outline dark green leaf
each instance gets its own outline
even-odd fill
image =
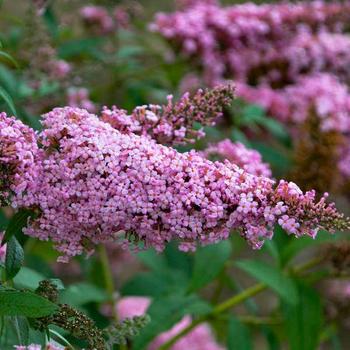
[[[28,220],[30,217],[34,217],[35,215],[32,210],[22,209],[16,213],[11,219],[6,229],[5,234],[2,241],[2,244],[8,243],[12,236],[16,236],[17,234],[21,233],[23,228],[27,225]]]
[[[152,270],[157,271],[163,271],[167,269],[167,263],[163,254],[161,254],[157,253],[154,249],[148,249],[150,250],[143,251],[137,254],[138,259],[146,266]]]
[[[0,59],[1,57],[10,62],[17,68],[19,67],[17,62],[16,61],[12,56],[7,53],[3,51],[0,51]]]
[[[202,315],[208,313],[211,309],[209,305],[194,295],[187,296],[181,295],[174,295],[156,299],[150,306],[147,311],[147,313],[150,317],[151,321],[134,340],[132,350],[142,350],[147,348],[147,346],[155,336],[169,329],[186,315],[194,314],[197,315]]]
[[[164,252],[169,268],[173,270],[180,270],[186,277],[190,277],[192,275],[193,267],[193,256],[179,250],[177,242],[173,242],[169,244],[168,244]]]
[[[320,298],[317,292],[311,288],[311,287],[299,284],[298,286],[299,302],[295,305],[285,303],[283,308],[285,323],[285,330],[289,340],[290,350],[314,350],[318,349],[318,341],[321,330],[322,322],[322,308]]]
[[[276,243],[274,240],[268,240],[264,243],[263,250],[266,250],[275,260],[275,261],[279,262],[280,260],[280,253]]]
[[[237,142],[237,141],[242,143],[248,147],[252,146],[250,142],[243,132],[237,129],[233,129],[231,133],[231,137],[233,141]]]
[[[285,128],[281,123],[274,119],[267,117],[263,119],[260,124],[273,134],[273,135],[281,140],[288,140],[289,138],[289,136]]]
[[[227,349],[230,350],[249,350],[253,349],[252,347],[251,336],[248,328],[243,324],[239,320],[233,316],[231,316],[229,322],[228,326]]]
[[[12,114],[16,116],[17,114],[16,110],[12,97],[7,93],[5,89],[3,89],[0,85],[0,98],[3,99],[6,104],[9,108]]]
[[[297,291],[293,280],[284,275],[283,272],[279,268],[271,266],[262,261],[254,260],[243,260],[236,262],[237,266],[258,280],[264,283],[277,293],[288,303],[292,303],[293,304],[297,303]]]
[[[34,290],[38,287],[40,281],[44,280],[45,276],[39,273],[38,272],[27,267],[22,267],[18,274],[14,277],[13,281],[16,287],[19,288],[26,288]]]
[[[187,283],[187,279],[181,271],[174,270],[170,274],[168,271],[162,272],[152,272],[140,273],[136,275],[131,279],[123,286],[121,291],[123,295],[140,295],[147,296],[158,297],[162,295],[177,292],[184,292],[186,288]]]
[[[289,262],[289,261],[307,248],[317,246],[325,243],[332,242],[342,239],[342,236],[337,234],[331,234],[325,231],[320,231],[315,239],[308,237],[303,237],[300,239],[293,239],[286,245],[282,251],[281,258],[283,266]]]
[[[98,60],[103,58],[103,54],[100,48],[104,41],[103,38],[85,38],[83,39],[77,39],[64,42],[59,48],[58,53],[61,58],[65,59],[69,59],[74,57],[79,56],[85,55]]]
[[[24,254],[23,249],[22,247],[14,236],[13,235],[7,244],[6,251],[5,267],[6,279],[7,280],[9,280],[13,278],[18,273],[21,268],[23,264],[24,258]]]
[[[223,268],[225,264],[230,257],[231,253],[231,245],[229,241],[222,241],[222,242],[204,247],[198,249],[198,253],[197,251],[194,258],[194,265],[192,279],[189,286],[189,291],[191,292],[200,289],[212,281],[220,272]]]
[[[69,304],[73,306],[80,306],[91,302],[95,302],[100,303],[108,300],[108,296],[103,290],[93,285],[88,283],[83,282],[71,285],[61,292],[60,302]]]
[[[57,310],[57,305],[40,296],[28,291],[16,291],[0,290],[0,315],[9,316],[24,316],[34,318],[42,317],[47,316],[51,314]]]
[[[15,317],[10,317],[10,321],[15,331],[15,333],[17,337],[18,342],[16,343],[19,344],[28,345],[29,337],[29,324],[26,318],[18,316],[13,316]]]

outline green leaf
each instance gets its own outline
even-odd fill
[[[10,320],[11,324],[15,331],[16,336],[18,341],[17,344],[28,345],[29,337],[29,325],[28,321],[25,317],[15,316],[14,317],[10,317]]]
[[[243,324],[239,320],[233,316],[231,316],[229,322],[228,326],[227,349],[230,350],[249,350],[253,349],[251,340],[251,336],[248,328]]]
[[[243,260],[236,262],[237,266],[258,280],[264,283],[277,293],[280,297],[288,303],[296,304],[298,299],[297,291],[293,280],[283,274],[283,273],[279,268],[271,266],[262,261],[254,260]]]
[[[279,122],[275,119],[274,119],[267,117],[262,120],[260,124],[266,128],[269,131],[277,138],[281,140],[288,141],[289,139],[289,135],[284,126]]]
[[[14,236],[13,235],[7,244],[6,251],[5,267],[6,279],[7,280],[9,280],[16,276],[17,272],[18,273],[22,266],[24,261],[24,254],[23,249],[22,247]]]
[[[132,59],[136,56],[138,56],[144,52],[144,51],[143,47],[134,45],[127,45],[123,47],[122,47],[118,50],[116,54],[116,58],[122,60],[127,60]]]
[[[299,301],[296,305],[284,304],[283,310],[285,322],[285,330],[289,340],[290,350],[314,350],[318,349],[318,341],[321,330],[322,322],[322,308],[320,298],[317,292],[309,286],[299,284],[298,287]]]
[[[187,283],[187,279],[181,271],[174,270],[170,273],[169,271],[157,272],[150,272],[140,273],[134,276],[122,287],[121,291],[123,295],[138,295],[155,297],[159,297],[166,294],[177,292],[184,292],[186,288]]]
[[[253,141],[251,143],[252,147],[260,152],[265,162],[269,163],[278,174],[283,174],[289,170],[292,166],[292,162],[289,155],[284,148],[276,145],[269,145],[265,142]]]
[[[70,59],[74,57],[80,57],[83,55],[91,57],[91,58],[99,60],[103,58],[103,54],[100,47],[104,42],[104,38],[85,38],[83,39],[75,39],[66,41],[59,47],[58,52],[59,57],[66,59]]]
[[[249,125],[254,123],[259,122],[264,118],[265,114],[265,112],[263,108],[258,105],[248,104],[243,107],[241,111],[241,115],[240,122],[241,125]]]
[[[204,247],[199,248],[195,255],[194,260],[193,274],[190,283],[188,290],[190,292],[200,289],[212,281],[220,272],[223,268],[225,264],[230,257],[231,253],[231,245],[229,241],[222,241],[222,242]]]
[[[173,295],[156,299],[150,306],[147,311],[147,313],[150,317],[151,321],[134,340],[132,350],[141,350],[146,349],[148,344],[159,334],[170,329],[173,325],[182,319],[186,315],[194,314],[197,315],[203,315],[211,311],[210,306],[196,296],[192,295],[188,296],[180,295]]]
[[[317,235],[315,239],[308,237],[303,237],[300,239],[294,239],[290,241],[287,245],[285,245],[281,255],[282,264],[285,265],[292,259],[300,253],[304,251],[306,248],[313,247],[326,243],[333,242],[343,238],[341,235],[335,234],[331,234],[325,231],[320,231]]]
[[[38,286],[40,281],[44,280],[45,276],[39,273],[38,272],[27,267],[22,267],[20,271],[18,273],[14,278],[13,280],[14,284],[17,288],[25,288],[35,290]]]
[[[104,302],[108,300],[108,295],[101,289],[93,285],[88,283],[83,282],[71,285],[62,291],[60,298],[60,302],[69,304],[73,306],[80,306],[91,302],[95,302],[99,303]]]
[[[235,128],[235,129],[232,130],[231,135],[231,139],[235,142],[240,142],[246,146],[249,147],[251,147],[251,143],[250,142],[243,132]]]
[[[173,270],[178,270],[182,272],[186,278],[188,278],[192,275],[193,269],[193,256],[184,252],[180,251],[178,248],[178,244],[177,242],[173,242],[168,244],[164,252],[169,268]]]
[[[280,253],[276,243],[274,240],[268,240],[264,243],[263,250],[266,250],[269,254],[269,255],[273,257],[275,261],[280,262]]]
[[[0,315],[7,316],[24,316],[33,318],[44,317],[49,315],[56,311],[58,307],[53,303],[46,299],[32,292],[26,291],[18,291],[0,290]]]
[[[10,62],[17,68],[19,68],[17,61],[10,55],[7,53],[3,51],[0,51],[0,58],[2,57],[4,58]]]
[[[143,251],[137,254],[137,258],[146,266],[152,270],[155,271],[162,271],[166,270],[167,266],[167,263],[163,254],[161,254],[157,253],[154,249],[148,249],[150,250]]]
[[[0,98],[2,98],[9,108],[12,114],[16,116],[17,114],[15,106],[13,101],[10,95],[0,86]]]
[[[35,215],[32,210],[22,209],[16,213],[11,219],[6,229],[5,234],[2,241],[2,245],[10,241],[10,240],[12,236],[16,236],[17,234],[22,233],[22,229],[27,225],[28,220],[30,217],[34,217]]]

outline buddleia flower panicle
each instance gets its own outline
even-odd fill
[[[2,115],[3,123],[9,124],[5,132],[1,131],[0,144],[22,153],[24,148],[31,156],[25,176],[29,176],[26,186],[16,187],[18,177],[8,178],[15,182],[11,203],[17,207],[34,207],[41,214],[23,230],[28,235],[44,240],[51,239],[63,256],[62,261],[102,242],[119,241],[127,243],[123,237],[134,237],[146,247],[153,247],[160,252],[169,241],[176,240],[180,242],[179,248],[185,251],[194,250],[197,244],[210,244],[228,238],[231,232],[237,231],[255,248],[260,248],[264,240],[272,238],[274,225],[278,223],[290,234],[315,236],[318,229],[337,230],[350,228],[349,221],[336,211],[333,204],[326,204],[325,197],[318,201],[314,191],[303,193],[296,184],[283,181],[276,185],[272,179],[253,175],[226,160],[222,162],[209,161],[196,152],[180,153],[172,148],[161,145],[148,136],[121,132],[106,122],[84,110],[67,107],[55,109],[43,117],[43,130],[37,135],[21,123]],[[14,162],[21,172],[22,157],[12,154],[1,158],[1,165],[6,167]],[[36,138],[41,146],[40,153],[32,138]],[[30,135],[26,143],[25,135]]]

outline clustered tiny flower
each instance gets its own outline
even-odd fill
[[[229,160],[231,163],[235,164],[249,173],[258,176],[271,177],[272,175],[271,170],[268,164],[263,162],[262,158],[260,153],[253,149],[249,149],[240,142],[233,143],[230,139],[226,139],[215,144],[212,144],[204,150],[203,154],[209,158],[217,156],[224,160],[225,159]]]
[[[326,166],[331,167],[338,163],[337,175],[334,180],[325,182],[323,189],[331,187],[326,185],[332,183],[332,188],[341,189],[350,179],[348,150],[350,119],[350,95],[347,85],[350,80],[350,39],[348,34],[350,14],[350,3],[334,1],[330,2],[314,1],[295,3],[254,4],[248,3],[240,5],[222,6],[214,2],[190,1],[190,5],[170,14],[159,13],[151,25],[151,29],[159,33],[192,62],[200,72],[199,77],[192,73],[185,78],[183,83],[187,88],[203,81],[211,86],[230,78],[236,82],[236,96],[247,102],[257,104],[265,108],[268,115],[279,119],[288,127],[294,142],[294,157],[297,164],[299,160],[300,149],[309,156],[310,162],[319,157],[320,169],[325,158],[319,156],[327,144],[316,143],[305,150],[306,144],[300,145],[300,137],[304,124],[316,116],[321,134],[333,133],[335,142]],[[309,188],[301,177],[302,186]],[[303,167],[307,166],[307,161],[301,162]]]
[[[6,169],[14,166],[13,170],[0,175],[13,183],[7,199],[15,207],[35,208],[40,215],[23,230],[28,235],[44,240],[51,239],[63,256],[62,260],[89,250],[95,244],[112,241],[140,241],[146,248],[151,246],[159,251],[163,250],[167,242],[178,240],[180,249],[187,251],[194,250],[197,244],[211,244],[227,238],[232,231],[237,231],[255,248],[260,248],[264,240],[273,237],[273,227],[280,219],[287,232],[298,236],[307,235],[314,236],[320,227],[331,231],[349,228],[349,221],[336,211],[333,204],[326,204],[325,196],[317,201],[315,191],[302,192],[296,185],[282,180],[276,186],[273,180],[262,176],[255,176],[228,161],[220,162],[211,162],[194,151],[182,154],[172,148],[159,144],[148,135],[138,135],[130,131],[120,131],[106,121],[81,109],[66,107],[55,109],[44,116],[42,132],[36,134],[21,123],[2,114],[2,122],[9,126],[0,132],[0,144],[5,146],[5,156],[0,157],[0,167]],[[23,150],[31,157],[23,159]],[[32,142],[35,136],[40,146]],[[19,175],[25,169],[25,174]]]
[[[192,142],[206,135],[202,128],[195,130],[195,123],[199,123],[201,126],[212,125],[222,116],[223,108],[231,103],[234,95],[234,87],[230,84],[220,85],[211,90],[199,90],[192,96],[187,92],[176,102],[173,101],[173,96],[169,94],[167,105],[147,105],[136,107],[129,116],[125,110],[118,109],[115,105],[111,110],[105,107],[102,111],[101,116],[102,120],[109,123],[121,132],[131,132],[139,135],[148,136],[160,143],[170,145],[182,144]]]

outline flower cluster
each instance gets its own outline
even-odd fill
[[[349,3],[336,2],[328,3],[317,1],[294,4],[285,3],[257,5],[250,3],[223,7],[213,4],[198,2],[194,5],[172,14],[158,14],[150,29],[160,33],[182,51],[185,55],[196,58],[199,64],[203,69],[203,75],[208,83],[212,84],[222,80],[226,77],[233,78],[239,77],[243,79],[247,76],[250,68],[280,55],[280,52],[296,45],[293,41],[297,35],[301,34],[301,44],[306,46],[305,51],[293,58],[293,51],[285,57],[302,66],[302,62],[293,61],[309,56],[315,60],[314,65],[319,64],[324,58],[315,57],[312,48],[308,50],[309,43],[305,43],[305,38],[309,38],[311,33],[315,33],[326,29],[332,32],[339,32],[345,29],[350,17],[350,7]],[[327,49],[332,45],[324,37],[316,38],[318,51],[328,57]],[[346,41],[337,38],[336,43],[347,46]],[[337,57],[338,51],[332,47],[331,59],[333,54]]]
[[[350,227],[349,221],[336,211],[333,204],[327,205],[323,196],[318,202],[314,191],[303,193],[295,184],[282,181],[276,186],[272,180],[261,176],[255,176],[229,162],[211,162],[195,152],[179,153],[175,149],[158,144],[149,137],[119,131],[109,124],[84,110],[67,107],[55,109],[43,117],[43,130],[37,137],[42,149],[38,152],[30,137],[25,148],[21,143],[29,132],[27,128],[10,118],[2,117],[9,127],[4,135],[0,134],[0,145],[7,144],[9,148],[18,147],[18,151],[32,147],[28,154],[35,154],[33,168],[27,170],[25,176],[35,171],[36,176],[31,178],[26,185],[19,188],[14,186],[16,196],[12,198],[12,205],[19,207],[35,207],[40,214],[24,231],[28,235],[44,240],[51,239],[56,243],[57,249],[67,257],[76,255],[96,244],[125,237],[129,240],[143,241],[145,247],[152,246],[160,252],[170,240],[178,240],[183,251],[193,250],[197,244],[211,244],[227,238],[232,230],[236,230],[255,248],[261,247],[264,239],[272,237],[274,224],[278,223],[289,233],[299,236],[306,234],[314,236],[318,228],[342,230]],[[6,168],[21,156],[0,158],[0,166]],[[20,171],[23,165],[21,161],[17,163]]]
[[[224,348],[216,342],[208,324],[200,324],[189,333],[174,344],[171,349],[176,350],[188,349],[195,350],[223,350]],[[117,303],[117,314],[121,320],[143,315],[146,313],[151,301],[148,297],[124,297]],[[159,335],[147,348],[149,350],[157,350],[160,346],[187,327],[191,322],[191,316],[186,316],[169,330]]]
[[[96,112],[96,107],[94,103],[90,100],[89,94],[89,90],[85,88],[75,88],[73,87],[68,89],[67,95],[68,105],[71,107],[83,108],[92,113]]]
[[[342,190],[345,183],[349,182],[350,169],[347,147],[350,125],[350,96],[348,88],[345,84],[349,83],[350,51],[350,39],[347,33],[350,14],[350,4],[346,2],[314,2],[267,4],[259,5],[247,4],[222,7],[217,4],[202,4],[198,2],[172,14],[159,14],[150,28],[160,33],[202,70],[201,80],[210,85],[229,79],[235,79],[237,83],[236,95],[247,102],[254,103],[264,107],[270,116],[277,118],[288,126],[294,141],[294,158],[297,170],[295,179],[306,188],[315,188],[313,179],[324,177],[317,182],[316,189],[331,189]],[[197,84],[200,80],[192,74],[182,81],[187,88]],[[333,173],[328,170],[321,175],[316,173],[321,167],[334,169]]]
[[[325,132],[332,130],[347,134],[350,130],[350,93],[348,87],[340,82],[335,76],[326,73],[300,77],[295,84],[289,85],[281,89],[273,89],[268,85],[265,84],[254,87],[244,84],[238,84],[237,89],[237,96],[251,103],[258,104],[264,107],[269,114],[277,118],[281,121],[294,125],[300,125],[308,119],[311,113],[315,113],[319,117],[321,130]]]
[[[107,122],[120,131],[124,133],[132,133],[144,136],[149,136],[159,143],[171,145],[193,142],[205,135],[202,129],[195,129],[196,123],[202,126],[207,125],[213,125],[218,118],[222,115],[223,107],[228,106],[232,101],[234,94],[234,89],[232,85],[227,84],[225,85],[220,85],[210,90],[199,90],[191,97],[189,93],[185,93],[178,102],[173,102],[173,95],[168,95],[168,104],[163,106],[157,105],[148,105],[136,107],[130,115],[124,110],[114,107],[111,109],[103,108],[101,117],[103,121]]]
[[[80,14],[86,26],[90,28],[94,33],[101,35],[109,34],[114,32],[120,28],[125,28],[129,26],[130,16],[126,8],[122,6],[117,6],[110,11],[106,7],[100,6],[89,5],[82,8],[81,7]]]
[[[238,142],[233,143],[230,139],[226,139],[215,144],[211,144],[209,147],[204,150],[203,154],[208,158],[214,157],[218,157],[221,159],[226,159],[232,163],[235,164],[249,173],[258,176],[271,177],[272,175],[271,170],[268,164],[263,162],[262,159],[261,154],[255,150],[246,148],[242,143]]]
[[[9,119],[5,113],[0,113],[0,201],[0,206],[6,204],[8,199],[14,196],[19,199],[25,191],[31,191],[35,185],[38,174],[38,169],[35,158],[39,150],[35,133],[32,129],[13,117]]]
[[[232,59],[229,63],[232,74],[239,81],[255,84],[267,83],[273,87],[280,87],[293,83],[302,75],[323,72],[331,73],[338,76],[344,81],[349,82],[350,74],[349,64],[350,62],[350,40],[349,36],[336,33],[322,32],[317,34],[313,34],[308,32],[301,32],[289,42],[287,46],[282,48],[277,45],[273,45],[265,52],[255,52],[250,49],[243,51],[229,53]]]
[[[342,151],[338,165],[341,172],[346,178],[350,178],[350,148],[348,145],[347,147],[343,147]]]
[[[268,114],[278,119],[288,125],[292,135],[294,135],[294,157],[296,161],[295,179],[307,188],[328,189],[337,190],[350,179],[350,165],[347,146],[349,142],[350,122],[350,93],[348,87],[332,75],[324,73],[320,74],[300,77],[295,83],[280,89],[273,89],[268,85],[260,85],[255,87],[240,83],[237,89],[237,95],[246,101],[263,106]]]

